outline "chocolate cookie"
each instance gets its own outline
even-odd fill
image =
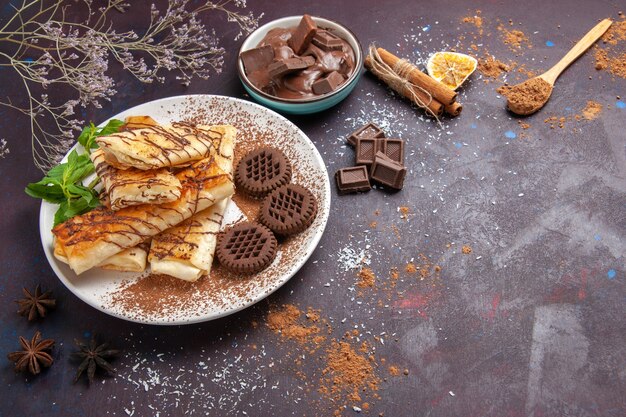
[[[260,222],[277,234],[282,235],[292,235],[303,231],[309,227],[315,218],[318,209],[317,202],[311,191],[299,185],[289,184],[280,187],[267,196],[263,202],[260,211]]]
[[[261,271],[270,265],[276,256],[277,250],[277,241],[273,233],[267,228],[261,224],[250,222],[240,222],[219,235],[216,251],[217,258],[224,267],[232,272],[249,274]]]
[[[290,182],[292,173],[291,165],[283,153],[277,149],[268,147],[261,147],[250,152],[241,159],[235,172],[235,183],[247,193],[255,197],[261,197],[281,186]]]

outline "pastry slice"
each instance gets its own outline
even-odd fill
[[[146,204],[128,207],[115,211],[102,207],[72,218],[54,227],[52,231],[55,236],[55,253],[67,259],[70,268],[78,274],[97,266],[110,257],[149,239],[167,229],[178,224],[219,201],[234,194],[234,186],[230,175],[223,171],[213,158],[208,158],[180,171],[176,175],[182,186],[181,197],[175,201],[158,205]]]
[[[166,168],[147,171],[132,168],[124,170],[115,168],[107,163],[102,149],[95,149],[90,156],[95,166],[96,173],[101,179],[111,209],[115,211],[129,206],[141,204],[159,204],[174,201],[180,198],[182,186],[178,178]]]
[[[104,260],[98,267],[108,270],[113,270],[123,272],[143,272],[146,268],[149,245],[142,243],[135,247],[126,249]],[[60,246],[55,245],[54,250],[54,254],[57,259],[67,264],[68,261]]]
[[[168,229],[153,238],[151,245],[148,259],[153,273],[163,274],[189,281],[196,281],[202,276],[210,273],[217,241],[217,234],[219,233],[226,208],[230,199],[227,198],[198,213],[178,226]]]
[[[231,126],[215,126],[197,125],[181,122],[177,122],[170,125],[154,126],[149,126],[137,129],[125,130],[106,136],[101,136],[95,139],[103,151],[106,162],[119,169],[136,168],[142,170],[152,170],[167,167],[174,167],[185,166],[192,162],[213,156],[221,166],[223,158],[232,158],[232,148],[228,149],[227,143],[234,143],[236,129]]]

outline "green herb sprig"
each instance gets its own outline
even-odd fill
[[[50,203],[59,204],[59,208],[55,214],[54,221],[55,226],[75,216],[89,211],[100,205],[97,191],[93,188],[99,183],[99,177],[86,186],[81,182],[96,170],[88,154],[78,154],[77,150],[72,150],[68,156],[68,161],[52,168],[43,179],[37,182],[28,184],[25,191],[29,196],[42,199]],[[84,128],[77,141],[88,151],[98,147],[95,138],[117,132],[125,122],[113,119],[101,128],[97,127],[92,123]]]
[[[89,153],[92,149],[99,148],[95,141],[96,137],[101,136],[105,136],[119,131],[120,127],[124,125],[123,121],[115,119],[111,119],[105,126],[100,128],[96,126],[92,123],[88,126],[83,129],[77,140]]]

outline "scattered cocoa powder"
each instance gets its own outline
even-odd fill
[[[293,340],[301,344],[311,343],[316,347],[325,340],[324,336],[320,336],[320,328],[313,324],[309,325],[300,323],[300,319],[302,312],[295,306],[291,304],[287,304],[277,308],[273,307],[268,313],[267,318],[267,326],[273,331],[279,334],[284,338]],[[319,320],[319,312],[314,310],[309,309],[306,317],[310,322],[315,323]]]
[[[363,267],[357,274],[359,280],[356,285],[360,288],[368,288],[374,287],[375,283],[376,277],[374,273],[371,269],[367,267]]]
[[[496,78],[504,72],[508,72],[510,70],[510,66],[496,59],[492,56],[488,56],[485,58],[478,60],[478,70],[485,76],[491,78]]]
[[[389,374],[393,376],[398,376],[400,375],[400,371],[398,367],[393,365],[389,367]]]
[[[553,87],[547,82],[541,78],[532,78],[522,83],[512,86],[501,86],[496,91],[507,98],[507,105],[510,110],[519,114],[527,114],[542,106],[549,97]]]
[[[527,69],[526,64],[521,64],[523,65],[516,65],[517,67],[517,72],[527,77],[528,78],[532,78],[539,74],[535,71]]]
[[[462,253],[465,254],[470,254],[472,253],[472,249],[471,246],[467,245],[463,245],[462,248]]]
[[[380,380],[374,372],[375,360],[373,356],[367,357],[363,354],[357,353],[347,341],[333,341],[330,347],[327,351],[325,360],[327,364],[326,368],[322,371],[322,377],[320,381],[322,386],[319,391],[322,394],[328,394],[336,404],[348,403],[347,405],[362,403],[364,394],[378,391]],[[335,410],[335,415],[340,416],[342,408]]]
[[[626,55],[621,47],[616,48],[616,46],[622,44],[626,39],[626,17],[622,15],[620,21],[614,21],[612,25],[602,37],[603,47],[596,45],[594,46],[595,52],[595,70],[606,70],[614,75],[622,78],[626,78]]]
[[[476,15],[463,17],[461,21],[464,23],[468,23],[473,25],[478,29],[479,35],[483,35],[483,19],[481,15],[481,10],[477,10],[476,9],[475,14]]]
[[[614,21],[612,25],[609,28],[603,35],[601,39],[604,44],[612,45],[616,45],[620,41],[626,40],[626,17],[622,16],[622,20],[618,21]]]
[[[555,129],[557,127],[561,128],[561,129],[565,127],[565,124],[568,118],[564,117],[550,116],[544,120],[544,123],[549,124],[551,129]]]
[[[583,113],[583,117],[588,120],[592,120],[597,118],[601,112],[603,107],[600,103],[590,100],[585,107],[582,112]]]
[[[528,37],[522,31],[515,29],[512,30],[506,29],[502,24],[498,26],[498,30],[501,32],[502,38],[504,43],[509,46],[509,48],[516,52],[524,46],[524,43],[527,48],[532,48],[532,44],[530,42]]]

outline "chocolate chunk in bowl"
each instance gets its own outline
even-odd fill
[[[309,14],[305,14],[296,28],[288,42],[289,45],[294,52],[294,53],[299,55],[303,53],[310,44],[318,29],[315,22]]]

